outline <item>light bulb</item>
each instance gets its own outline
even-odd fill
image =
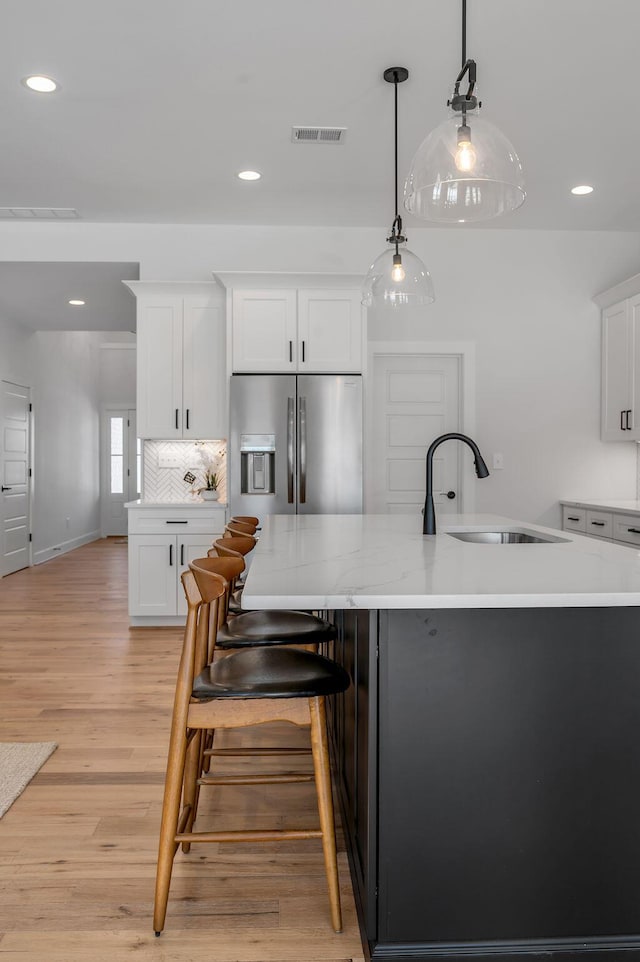
[[[391,279],[395,282],[400,282],[404,280],[406,275],[402,263],[401,255],[396,253],[393,257],[393,266],[391,272]]]
[[[471,140],[470,129],[468,125],[464,124],[458,128],[457,141],[457,148],[455,156],[455,162],[457,169],[463,172],[469,172],[474,168],[476,161],[476,152]]]

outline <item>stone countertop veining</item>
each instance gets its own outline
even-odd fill
[[[340,608],[479,608],[640,606],[640,552],[607,541],[491,515],[441,515],[436,536],[424,536],[421,531],[422,518],[411,515],[273,515],[267,518],[252,560],[243,597],[244,608],[296,608],[307,609]],[[461,541],[447,533],[468,528],[479,530],[528,530],[558,539],[555,543],[529,544],[480,544]]]
[[[580,507],[593,510],[603,510],[627,514],[636,514],[640,516],[640,500],[613,500],[605,499],[573,500],[561,499],[560,504],[565,506],[574,507]]]

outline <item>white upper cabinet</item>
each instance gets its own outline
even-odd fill
[[[154,284],[150,282],[131,282],[127,285],[135,292],[137,300],[137,431],[139,437],[151,439],[209,439],[226,437],[226,392],[225,329],[223,301],[219,287],[214,284]]]
[[[602,430],[601,435],[603,440],[640,440],[640,293],[604,307],[602,314]]]
[[[234,290],[232,297],[232,344],[233,370],[245,372],[287,372],[297,370],[297,319],[296,292],[292,290]]]
[[[254,372],[361,373],[363,365],[364,322],[360,291],[350,290],[308,289],[252,290],[234,289],[232,293],[232,370],[237,373]]]

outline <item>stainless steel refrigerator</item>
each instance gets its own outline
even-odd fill
[[[231,514],[263,516],[274,513],[361,513],[363,496],[362,461],[362,378],[358,375],[280,375],[234,375],[231,379],[228,489]]]

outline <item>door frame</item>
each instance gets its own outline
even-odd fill
[[[367,368],[369,377],[364,379],[364,423],[365,427],[364,462],[364,512],[368,511],[372,498],[369,479],[374,468],[372,463],[373,451],[373,386],[372,379],[375,359],[379,356],[409,356],[422,355],[435,357],[444,355],[459,357],[460,383],[460,403],[459,432],[474,436],[476,421],[475,342],[446,342],[426,341],[370,341],[368,345]],[[475,513],[475,486],[472,475],[463,470],[461,480],[462,501],[465,513]],[[425,458],[428,450],[425,446]]]
[[[105,506],[104,495],[109,491],[110,477],[109,466],[110,468],[109,451],[107,445],[107,440],[109,436],[109,430],[107,421],[109,412],[118,412],[136,411],[135,404],[124,402],[116,402],[114,403],[102,403],[100,407],[100,513],[100,536],[105,538]],[[130,462],[130,446],[127,452],[127,461]],[[128,464],[129,469],[135,471],[135,465]]]

